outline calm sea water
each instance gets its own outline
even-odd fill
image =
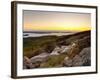
[[[24,31],[23,36],[25,38],[31,37],[35,37],[48,36],[52,36],[54,35],[59,36],[66,35],[75,34],[73,33],[25,33]]]

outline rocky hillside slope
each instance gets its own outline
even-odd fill
[[[83,66],[90,66],[91,64],[91,40],[90,31],[83,31],[85,32],[80,32],[72,35],[62,36],[49,36],[48,38],[48,36],[36,38],[32,38],[24,40],[24,69],[42,68],[57,67],[66,67]],[[28,45],[28,49],[27,47]]]

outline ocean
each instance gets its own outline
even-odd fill
[[[72,32],[61,32],[53,33],[55,32],[47,33],[37,33],[39,32],[35,33],[37,32],[33,33],[35,32],[29,32],[31,33],[27,32],[29,33],[25,32],[23,34],[23,38],[34,37],[49,36],[59,36],[68,35],[75,34],[75,31],[74,33]]]

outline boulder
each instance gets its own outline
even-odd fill
[[[50,55],[59,55],[65,53],[67,54],[69,51],[71,46],[60,46],[62,47],[57,47],[52,51]]]
[[[70,44],[69,46],[61,46],[61,50],[60,53],[67,53],[68,54],[71,48]]]
[[[75,57],[71,58],[69,57],[64,59],[63,66],[69,67],[74,66],[90,66],[91,64],[91,57],[90,53],[91,55],[90,50],[91,52],[90,47],[86,47],[88,48],[84,48],[79,54],[75,55]]]
[[[72,66],[72,59],[68,59],[68,57],[65,57],[65,58],[63,62],[63,66],[70,67]]]
[[[60,47],[55,47],[55,49],[49,54],[52,55],[59,55]]]
[[[90,53],[91,49],[90,47],[86,47],[88,48],[84,48],[80,53],[79,56],[82,58],[83,66],[90,66],[91,64],[91,51]]]
[[[30,59],[33,64],[37,62],[42,62],[46,61],[49,55],[48,53],[42,53],[38,55],[33,57]]]
[[[28,57],[24,56],[24,58],[23,63],[24,61],[23,68],[25,69],[29,69],[34,67],[31,62],[31,61]]]
[[[79,50],[78,40],[77,40],[71,44],[70,49],[68,53],[69,58],[73,59],[75,56],[79,54],[80,48]]]
[[[82,58],[78,55],[76,55],[72,60],[72,66],[82,66],[83,65]]]

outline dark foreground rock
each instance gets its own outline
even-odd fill
[[[67,67],[76,66],[90,66],[91,64],[91,59],[90,50],[91,52],[90,47],[86,47],[88,48],[84,48],[79,54],[80,55],[76,55],[73,59],[68,58],[66,59],[65,57],[63,65]]]

